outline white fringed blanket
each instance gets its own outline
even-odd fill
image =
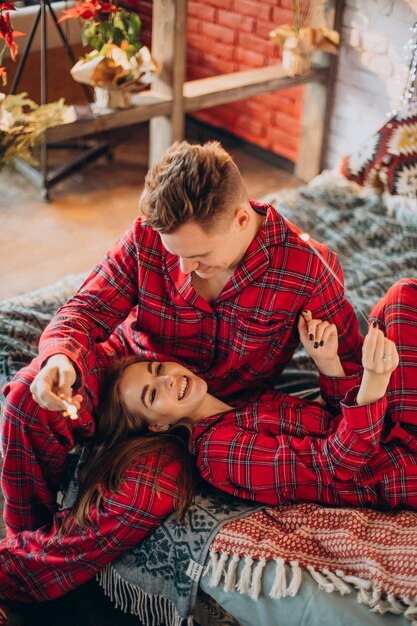
[[[313,504],[301,504],[278,508],[266,508],[247,517],[226,524],[217,534],[211,545],[211,586],[217,586],[224,576],[224,591],[235,589],[256,599],[262,588],[262,573],[267,561],[276,560],[276,575],[272,589],[263,591],[272,597],[279,598],[296,595],[301,583],[301,568],[305,568],[324,591],[331,592],[336,590],[343,594],[350,593],[356,588],[358,592],[358,601],[368,605],[373,611],[381,613],[390,612],[402,614],[417,626],[417,513],[409,511],[385,513],[365,509],[329,508]],[[239,559],[244,559],[245,565],[238,578],[236,574]],[[285,563],[291,565],[292,577],[286,581]]]

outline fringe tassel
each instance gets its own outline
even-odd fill
[[[371,588],[371,584],[370,582],[352,575],[347,575],[341,570],[336,570],[336,572],[335,572],[338,577],[342,579],[346,582],[353,585],[358,588],[366,589],[370,589]]]
[[[206,574],[211,570],[212,570],[212,574],[213,576],[213,572],[216,570],[218,559],[218,555],[216,551],[210,550],[210,560],[206,570]]]
[[[225,592],[232,591],[235,589],[236,581],[236,574],[240,558],[238,555],[234,554],[231,559],[228,565],[225,578],[224,589]]]
[[[105,593],[115,605],[125,613],[129,610],[131,614],[138,616],[141,621],[151,626],[162,626],[162,624],[166,624],[170,626],[181,626],[184,620],[178,615],[173,604],[168,599],[161,596],[153,595],[148,594],[134,585],[127,582],[110,564],[97,574],[96,578]],[[187,622],[190,623],[188,618]]]
[[[266,564],[266,559],[263,557],[261,557],[253,572],[251,585],[249,595],[251,599],[256,600],[261,592],[262,584],[262,576],[264,568]]]
[[[292,570],[292,577],[289,587],[288,585],[287,596],[293,597],[297,594],[302,582],[302,571],[297,560],[290,562]]]
[[[351,588],[339,577],[326,568],[322,570],[323,573],[334,586],[337,591],[342,595],[351,594]]]
[[[370,608],[371,612],[377,613],[380,614],[384,614],[388,612],[394,612],[396,611],[392,611],[392,607],[389,601],[387,600],[383,600],[381,599],[374,607]],[[402,610],[401,613],[403,612]]]
[[[382,614],[389,612],[396,614],[401,614],[410,621],[411,626],[417,626],[417,599],[403,598],[398,599],[394,594],[388,594],[385,598],[379,589],[373,589],[370,582],[353,575],[346,575],[343,570],[330,571],[327,567],[319,571],[307,564],[306,568],[321,590],[331,593],[336,590],[342,595],[352,593],[352,586],[358,590],[357,601],[368,606],[372,612]],[[219,556],[216,552],[210,552],[210,560],[205,572],[212,570],[212,576],[209,584],[210,588],[218,585],[223,574],[225,575],[224,591],[231,591],[235,589],[242,594],[248,594],[253,600],[257,600],[261,592],[262,586],[262,577],[267,561],[263,556],[253,568],[254,560],[250,555],[246,556],[244,566],[237,582],[237,571],[240,558],[237,554],[231,555],[230,562],[226,565],[229,555],[223,553]],[[288,587],[286,579],[286,567],[284,558],[275,557],[276,569],[274,581],[269,596],[278,599],[289,596],[294,597],[298,592],[302,583],[302,569],[297,560],[290,562],[292,578]],[[110,584],[110,597],[117,595],[119,600],[125,590],[117,588],[112,580],[113,590]],[[159,626],[160,622],[152,622],[151,626]],[[180,622],[176,621],[172,626],[181,626]],[[161,607],[162,615],[167,607]],[[192,622],[188,619],[187,625],[191,626]],[[103,579],[105,574],[103,569]]]
[[[372,601],[372,593],[364,588],[360,588],[358,591],[357,599],[358,603],[363,604],[370,606],[370,605]]]
[[[404,613],[404,608],[394,595],[395,594],[388,594],[387,596],[387,600],[390,604],[391,607],[390,612],[391,612],[395,614],[400,614]]]
[[[245,556],[245,564],[243,569],[240,575],[240,578],[236,588],[241,594],[249,593],[250,589],[251,574],[252,570],[253,558],[250,556]]]
[[[405,602],[409,605],[407,609],[405,610],[404,615],[407,619],[414,619],[417,615],[417,601],[411,601],[407,599]]]
[[[371,600],[370,605],[372,608],[376,605],[377,605],[381,598],[381,594],[380,590],[376,589],[374,589],[372,593],[372,597]]]
[[[211,550],[209,552],[210,558],[208,563],[204,571],[204,575],[206,576],[209,573],[213,566],[213,562],[214,560],[216,564],[217,562],[217,554],[215,551]]]
[[[307,565],[306,568],[309,572],[312,577],[318,584],[319,588],[329,593],[333,592],[335,589],[334,584],[323,576],[322,574],[309,565]]]
[[[270,597],[280,599],[287,596],[286,576],[285,562],[283,558],[279,557],[280,558],[275,558],[276,566],[276,572],[274,581],[270,593]]]
[[[225,565],[229,557],[228,553],[222,553],[216,564],[212,562],[212,574],[210,580],[208,584],[209,587],[217,587],[219,584],[225,568]]]

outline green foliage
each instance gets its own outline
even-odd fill
[[[99,52],[102,52],[102,47],[108,44],[113,44],[121,48],[127,52],[128,59],[136,53],[142,46],[140,40],[141,22],[140,18],[136,13],[128,11],[119,6],[116,12],[107,14],[105,18],[98,16],[93,19],[86,21],[82,31],[82,42],[84,46],[88,45]]]

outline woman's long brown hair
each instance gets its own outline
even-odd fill
[[[93,506],[98,511],[105,491],[117,492],[128,469],[133,466],[138,459],[151,455],[156,455],[158,459],[157,467],[152,466],[157,486],[157,481],[164,467],[174,460],[180,460],[181,468],[176,480],[179,489],[175,507],[178,519],[182,519],[193,498],[197,477],[190,446],[192,426],[185,418],[167,433],[153,433],[148,430],[145,422],[140,416],[132,414],[123,403],[120,393],[120,381],[125,370],[128,366],[143,359],[132,357],[116,363],[108,371],[102,389],[96,431],[95,443],[85,464],[80,465],[78,472],[78,494],[67,522],[74,521],[81,526],[90,526],[92,522],[89,512]]]

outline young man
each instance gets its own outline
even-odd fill
[[[248,401],[271,389],[299,343],[297,324],[300,312],[307,308],[317,317],[335,324],[340,331],[339,352],[346,374],[357,374],[362,343],[353,309],[345,299],[340,286],[309,246],[299,238],[298,230],[271,207],[249,201],[239,172],[231,157],[215,142],[197,146],[183,142],[173,145],[148,174],[140,204],[144,217],[138,218],[87,279],[78,292],[57,313],[41,337],[38,357],[5,388],[6,402],[3,431],[4,461],[2,484],[5,497],[5,519],[9,534],[19,533],[19,542],[10,544],[10,569],[14,572],[12,544],[19,552],[26,543],[25,532],[51,522],[59,528],[59,516],[56,512],[56,497],[69,452],[78,440],[94,435],[94,412],[97,407],[102,372],[113,358],[138,353],[148,360],[177,360],[199,375],[203,374],[211,393],[226,401]],[[49,593],[30,596],[45,599],[65,592],[94,573],[121,552],[150,532],[172,509],[176,491],[175,464],[165,470],[162,500],[153,497],[149,469],[138,467],[132,486],[132,502],[115,502],[115,510],[106,511],[107,523],[99,530],[103,539],[95,537],[96,550],[92,556],[90,544],[76,543],[78,566],[65,559],[65,572]],[[322,244],[313,243],[341,279],[341,271],[335,255]],[[128,505],[129,525],[133,516],[137,532],[123,537],[121,515]],[[82,406],[74,420],[62,414],[66,407],[62,399],[71,399]],[[31,533],[31,539],[41,547],[43,534]],[[146,470],[142,494],[136,488]],[[89,565],[82,570],[80,554]],[[56,570],[44,581],[56,580]]]

